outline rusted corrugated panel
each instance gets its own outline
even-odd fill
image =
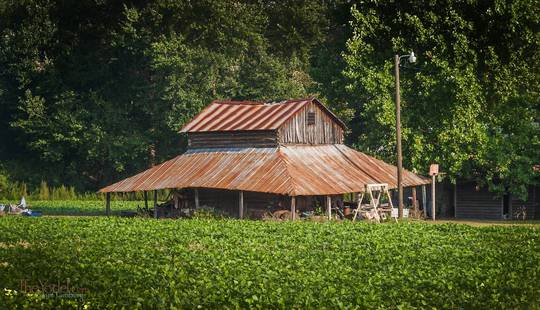
[[[382,183],[388,183],[390,188],[397,188],[397,167],[375,158],[349,148],[344,145],[335,146],[342,151],[349,158],[362,170],[368,174],[374,176],[378,179],[386,180]],[[405,169],[403,169],[402,179],[404,187],[415,186],[425,184],[429,184],[431,180],[423,176],[416,174]]]
[[[396,187],[395,167],[342,145],[322,145],[320,146],[281,146],[277,148],[211,149],[193,150],[148,170],[102,189],[101,192],[125,192],[172,188],[214,188],[283,194],[288,195],[315,195],[338,194],[363,191],[366,184],[375,183],[388,183],[391,188]],[[429,183],[429,179],[404,170],[404,187]]]
[[[248,101],[214,101],[208,106],[183,128],[180,132],[205,132],[228,131],[269,130],[276,130],[294,115],[308,104],[313,102],[317,104],[337,122],[340,126],[345,127],[345,125],[333,114],[319,102],[315,99],[302,99],[298,100],[291,100],[275,103],[267,103]]]

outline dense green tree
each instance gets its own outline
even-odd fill
[[[181,152],[186,142],[177,131],[205,105],[215,98],[270,100],[307,96],[312,90],[314,83],[308,72],[311,51],[324,40],[327,21],[325,5],[310,1],[150,1],[89,1],[70,2],[29,0],[31,1],[4,3],[0,8],[0,65],[1,135],[0,158],[12,176],[37,184],[44,178],[52,184],[73,183],[81,189],[94,189],[103,184],[138,171]]]
[[[364,1],[353,9],[353,36],[347,43],[348,51],[345,56],[347,67],[346,74],[350,80],[348,88],[355,103],[351,106],[356,112],[353,124],[353,136],[358,147],[393,161],[395,145],[395,126],[393,54],[414,51],[418,54],[418,64],[403,63],[401,68],[404,153],[405,167],[424,172],[430,163],[437,162],[453,181],[457,178],[475,179],[480,183],[488,183],[490,188],[502,192],[507,189],[523,197],[526,185],[532,183],[537,175],[532,168],[540,159],[539,113],[540,69],[540,10],[536,3],[529,1],[477,1],[455,2],[428,1],[396,2]]]
[[[140,1],[84,0],[78,1],[27,0],[0,2],[0,169],[14,180],[25,181],[36,186],[44,179],[52,185],[69,184],[81,189],[93,189],[183,152],[186,140],[177,131],[213,99],[277,100],[294,97],[317,96],[349,124],[348,143],[390,161],[395,158],[393,54],[414,51],[420,56],[418,64],[402,64],[402,94],[405,167],[424,173],[429,163],[438,161],[451,178],[474,178],[500,191],[508,188],[523,194],[525,185],[534,182],[536,176],[531,167],[539,161],[539,41],[539,8],[529,1],[477,1],[455,2],[423,1],[362,1],[352,10],[348,0],[316,1],[302,0],[268,1],[262,0]]]

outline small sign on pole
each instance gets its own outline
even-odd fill
[[[432,197],[431,216],[433,221],[435,221],[435,203],[436,199],[435,192],[435,187],[436,177],[439,173],[439,165],[437,164],[431,164],[430,166],[429,173],[432,177]]]
[[[440,174],[439,173],[439,165],[437,164],[432,164],[430,165],[429,174],[431,176]]]

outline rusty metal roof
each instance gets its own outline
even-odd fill
[[[264,130],[276,130],[309,103],[315,103],[341,126],[345,129],[345,124],[316,99],[298,99],[272,103],[267,103],[251,101],[214,101],[204,109],[193,119],[186,125],[182,128],[180,132],[204,132],[227,131]]]
[[[364,191],[365,184],[376,183],[388,183],[390,188],[397,188],[396,167],[342,145],[299,146],[283,146],[275,148],[249,148],[203,149],[193,150],[136,175],[101,189],[100,192],[126,192],[173,188],[212,188],[273,193],[295,196],[300,195],[320,195],[339,194]],[[413,186],[430,183],[429,179],[404,170],[403,179],[404,186]]]

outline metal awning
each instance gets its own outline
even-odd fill
[[[202,149],[192,150],[138,174],[101,189],[100,192],[128,192],[178,188],[210,188],[273,193],[293,196],[306,195],[325,195],[340,194],[364,191],[365,185],[373,183],[387,183],[391,189],[397,187],[396,167],[340,144],[313,146],[308,145],[288,146],[280,146],[276,148],[246,148]],[[414,186],[430,183],[431,179],[403,170],[403,187]]]

